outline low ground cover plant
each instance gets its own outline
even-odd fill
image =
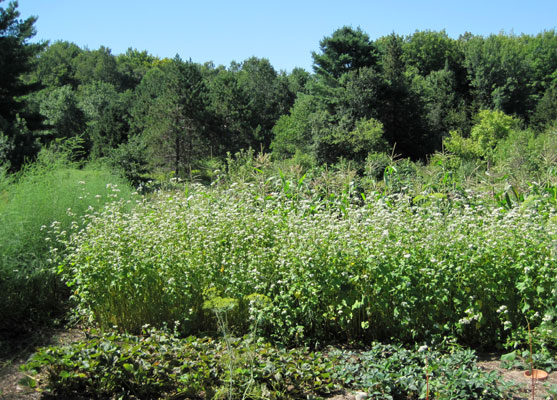
[[[476,357],[473,351],[456,349],[448,353],[432,349],[421,351],[417,348],[407,349],[400,346],[373,343],[367,351],[352,351],[330,348],[315,352],[307,348],[283,349],[246,338],[229,338],[227,345],[221,340],[190,337],[183,340],[171,333],[147,329],[139,336],[109,332],[103,334],[92,333],[86,341],[70,345],[40,349],[23,368],[29,374],[28,383],[50,394],[66,398],[118,398],[141,399],[171,398],[244,399],[281,399],[322,398],[341,388],[366,391],[370,397],[381,399],[412,399],[425,398],[427,374],[431,399],[493,399],[512,398],[508,388],[499,381],[495,372],[487,373],[476,366]]]
[[[306,394],[327,394],[338,388],[331,377],[332,361],[319,352],[313,352],[306,349],[280,349],[267,344],[255,342],[249,338],[231,338],[227,341],[192,337],[181,339],[175,334],[146,328],[139,336],[114,333],[94,334],[86,341],[67,346],[44,348],[38,351],[23,369],[31,374],[28,383],[52,394],[68,398],[78,397],[147,399],[162,398],[254,399],[305,398]]]
[[[477,358],[473,350],[456,349],[440,351],[426,346],[407,348],[399,345],[372,343],[367,351],[334,351],[329,354],[335,361],[334,378],[353,388],[366,392],[370,398],[389,399],[416,399],[420,398],[451,399],[500,399],[510,395],[511,388],[500,381],[496,371],[487,372],[477,367]]]

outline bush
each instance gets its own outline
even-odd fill
[[[141,137],[137,136],[131,138],[127,143],[123,143],[115,149],[111,150],[108,160],[109,164],[114,168],[115,172],[121,175],[131,183],[132,185],[137,186],[147,181],[146,178],[149,172],[147,156],[147,145],[142,141]]]

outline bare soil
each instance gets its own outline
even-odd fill
[[[22,381],[26,376],[18,368],[27,361],[37,347],[49,345],[66,344],[84,339],[84,333],[78,329],[61,330],[60,329],[19,338],[3,344],[5,348],[0,354],[0,400],[41,400],[41,394],[25,385]],[[488,355],[481,358],[478,364],[483,369],[487,371],[496,371],[506,381],[514,384],[517,388],[515,400],[531,400],[531,379],[524,376],[524,370],[509,370],[501,368],[501,363],[498,355]],[[535,400],[556,400],[549,397],[546,386],[557,385],[557,372],[552,372],[545,381],[535,383]],[[328,398],[330,400],[356,400],[356,392],[343,390]]]
[[[527,400],[531,398],[532,379],[525,377],[523,370],[510,370],[501,368],[501,363],[499,360],[499,355],[492,355],[490,356],[486,356],[483,360],[479,362],[479,366],[486,371],[496,371],[506,381],[514,384],[518,386],[518,395],[513,398],[519,400],[523,399]],[[543,381],[535,381],[534,391],[535,395],[535,399],[549,399],[554,400],[549,397],[546,387],[552,385],[557,385],[557,372],[554,371],[549,374],[547,379]]]
[[[21,382],[26,377],[24,373],[19,370],[21,365],[25,363],[38,347],[66,344],[81,340],[84,336],[83,332],[78,329],[58,329],[38,332],[13,339],[0,343],[0,400],[35,400],[41,398],[41,394]]]

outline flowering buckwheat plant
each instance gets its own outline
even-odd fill
[[[407,196],[368,198],[363,206],[342,203],[342,211],[315,198],[286,196],[278,190],[261,195],[261,190],[248,184],[213,188],[189,186],[187,192],[160,192],[138,201],[132,211],[122,212],[117,203],[89,216],[87,227],[71,237],[68,244],[70,251],[60,269],[73,289],[79,312],[99,324],[138,332],[145,323],[159,326],[180,320],[180,328],[186,334],[214,328],[214,317],[202,304],[215,298],[234,300],[229,322],[237,331],[245,331],[256,318],[259,333],[275,339],[294,343],[309,340],[398,338],[404,340],[419,340],[438,334],[453,335],[470,344],[501,342],[510,330],[524,324],[524,315],[528,313],[531,324],[550,323],[557,301],[556,245],[557,228],[555,207],[542,199],[507,211],[480,197],[456,198],[442,204],[415,205]]]

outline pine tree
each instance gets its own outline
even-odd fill
[[[36,22],[37,17],[30,17],[23,21],[19,19],[18,2],[9,2],[7,9],[0,7],[0,163],[10,162],[12,170],[18,169],[27,158],[33,156],[37,150],[35,132],[42,128],[42,117],[36,112],[29,111],[23,97],[37,90],[41,87],[35,83],[27,83],[21,78],[32,70],[34,58],[45,45],[41,43],[37,44],[28,43],[29,39],[35,35],[34,23]]]

